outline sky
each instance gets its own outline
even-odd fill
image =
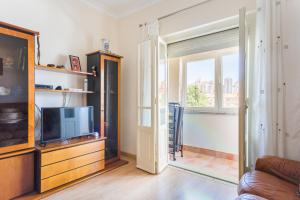
[[[204,81],[214,80],[215,69],[214,67],[215,63],[215,59],[208,59],[206,60],[197,61],[189,62],[187,64],[187,83],[190,84],[200,79]],[[239,67],[238,53],[234,54],[227,55],[222,57],[222,69],[223,77],[226,78],[232,78],[233,82],[238,81],[238,65]]]

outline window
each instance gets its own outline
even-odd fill
[[[239,95],[239,73],[238,75],[239,70],[238,68],[239,66],[238,55],[236,52],[235,54],[231,54],[223,56],[222,57],[222,107],[225,108],[237,108],[238,106],[239,98],[238,93]]]
[[[139,60],[139,69],[138,73],[139,79],[138,77],[139,82],[138,87],[139,85],[139,96],[138,100],[139,118],[139,126],[146,127],[151,127],[152,123],[151,121],[152,109],[152,105],[151,96],[152,92],[151,83],[152,74],[151,65],[151,45],[150,41],[147,41],[139,45],[139,53],[141,58]]]
[[[205,60],[200,60],[191,62],[187,62],[186,72],[187,74],[187,88],[186,105],[189,107],[201,107],[210,108],[215,107],[215,59],[207,59]]]
[[[224,49],[211,52],[206,52],[182,57],[183,66],[185,67],[184,79],[185,106],[189,111],[218,112],[222,113],[231,112],[236,112],[238,107],[239,97],[239,66],[238,47]]]

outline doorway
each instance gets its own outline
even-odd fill
[[[182,139],[177,139],[179,147],[178,146],[174,154],[170,153],[169,158],[169,164],[178,167],[235,183],[239,181],[238,128],[239,85],[239,50],[237,45],[230,47],[190,54],[178,57],[169,57],[168,61],[169,65],[169,92],[168,96],[170,105],[177,103],[184,109],[183,116],[178,118],[178,123],[182,123],[177,133],[177,137]],[[174,115],[170,109],[170,115]],[[169,142],[169,148],[171,147]]]

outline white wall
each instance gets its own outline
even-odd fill
[[[136,153],[137,111],[136,104],[137,106],[137,47],[139,35],[138,25],[153,20],[170,13],[201,2],[201,0],[166,0],[161,2],[120,20],[119,42],[120,52],[124,57],[122,69],[122,80],[121,105],[122,109],[121,122],[121,128],[122,134],[121,143],[122,151],[134,154]],[[190,10],[169,18],[160,21],[160,32],[163,34],[168,34],[208,23],[221,20],[221,19],[237,15],[239,8],[246,6],[248,10],[255,9],[255,0],[210,0],[208,2]]]
[[[234,154],[238,155],[238,115],[211,114],[184,114],[183,123],[183,144],[185,145],[207,149],[228,153]]]
[[[109,38],[111,42],[112,51],[118,52],[118,46],[117,21],[111,17],[103,15],[93,8],[89,7],[77,0],[0,0],[0,21],[2,21],[13,24],[40,32],[41,52],[41,64],[63,64],[68,67],[70,66],[68,55],[76,55],[80,57],[83,72],[86,70],[86,58],[85,54],[96,50],[100,49],[100,44],[101,38]],[[61,85],[64,87],[83,88],[83,77],[42,71],[37,71],[36,76],[36,83],[52,84],[56,86]],[[39,107],[46,106],[62,106],[62,94],[50,94],[44,93],[36,95],[36,103]],[[69,105],[82,105],[84,103],[84,96],[72,94]]]
[[[283,21],[282,25],[283,43],[284,47],[283,52],[283,57],[284,79],[286,83],[285,100],[285,111],[284,116],[286,125],[284,134],[286,139],[285,142],[286,157],[291,159],[300,160],[300,150],[299,146],[300,140],[300,128],[299,124],[300,120],[300,90],[299,92],[300,84],[299,78],[300,76],[300,66],[299,68],[300,58],[299,54],[300,50],[300,8],[300,0],[282,0]]]

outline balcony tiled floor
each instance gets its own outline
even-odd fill
[[[211,156],[198,153],[196,153],[188,151],[184,151],[183,153],[183,157],[180,156],[180,152],[176,154],[176,161],[170,161],[170,164],[174,166],[182,168],[199,173],[214,177],[220,179],[235,183],[238,183],[239,179],[238,178],[238,161],[230,160],[222,158],[219,158]]]

